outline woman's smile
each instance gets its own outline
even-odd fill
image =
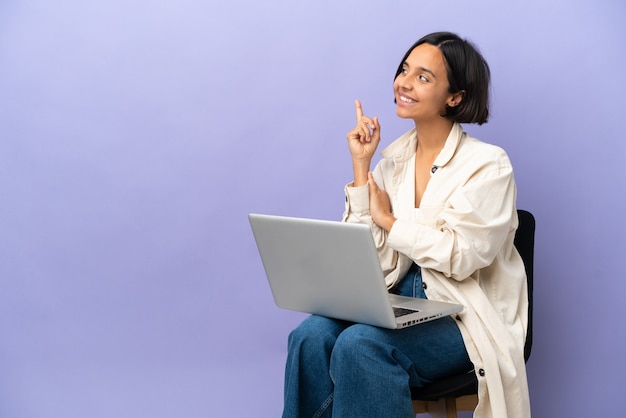
[[[408,104],[412,104],[417,103],[417,101],[404,95],[400,95],[399,98],[399,102],[405,103]]]

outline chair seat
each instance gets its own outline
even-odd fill
[[[411,388],[412,400],[431,401],[436,401],[442,398],[449,397],[457,398],[463,396],[477,394],[478,388],[478,382],[473,370],[465,374],[453,376],[438,380],[422,388]]]

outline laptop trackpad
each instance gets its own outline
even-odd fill
[[[422,299],[404,296],[393,294],[389,294],[390,301],[393,306],[401,307],[411,309],[416,309],[416,307]]]

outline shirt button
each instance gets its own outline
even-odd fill
[[[433,174],[437,171],[438,167],[434,166],[431,168],[431,173]]]
[[[479,368],[479,375],[481,376],[485,376],[485,370],[481,368],[480,370]]]
[[[423,289],[427,289],[427,287],[428,287],[426,282],[422,282],[422,285]]]
[[[455,318],[457,321],[462,321],[461,317],[459,316],[461,315],[456,315]]]

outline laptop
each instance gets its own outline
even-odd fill
[[[436,319],[462,311],[462,305],[390,294],[387,289],[369,225],[342,222],[257,214],[248,214],[253,233],[275,302],[281,308],[393,329],[403,328]]]

